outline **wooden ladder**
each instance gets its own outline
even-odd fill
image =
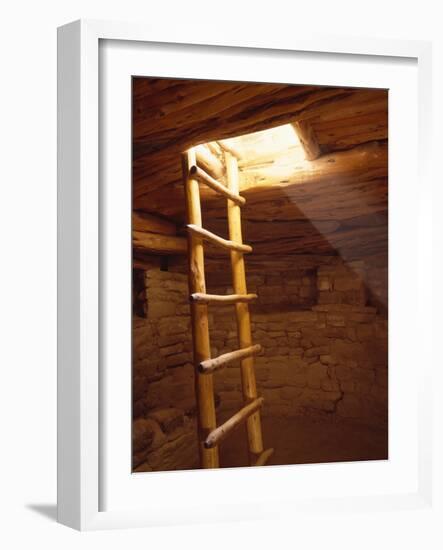
[[[253,251],[250,246],[243,244],[241,225],[241,206],[245,204],[245,199],[239,195],[238,160],[229,152],[224,152],[227,172],[227,187],[217,181],[198,166],[195,149],[191,148],[183,154],[184,179],[186,192],[188,241],[188,271],[191,307],[196,391],[198,418],[198,431],[201,468],[219,468],[218,444],[241,423],[246,422],[248,435],[249,465],[254,466],[264,465],[272,454],[274,449],[264,450],[261,429],[260,410],[264,399],[257,394],[253,357],[261,351],[261,346],[252,342],[249,307],[249,303],[258,297],[254,294],[248,294],[246,284],[244,254]],[[213,379],[214,371],[235,361],[240,361],[243,399],[244,406],[226,422],[217,427],[216,418]],[[208,305],[213,303],[235,304],[239,349],[211,359],[208,317]],[[204,258],[204,241],[209,241],[230,251],[234,294],[225,296],[206,294]],[[226,197],[229,231],[229,240],[224,239],[202,227],[202,221],[199,182],[205,184],[218,193]]]

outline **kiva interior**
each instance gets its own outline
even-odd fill
[[[133,77],[133,456],[133,472],[382,459],[388,456],[388,90]]]

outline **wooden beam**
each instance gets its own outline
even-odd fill
[[[236,361],[244,359],[251,356],[256,355],[262,351],[261,345],[257,344],[256,345],[226,353],[214,358],[206,360],[200,363],[199,370],[203,373],[210,373],[216,370],[226,366]]]
[[[313,161],[301,163],[295,170],[289,170],[288,165],[283,162],[261,167],[244,169],[241,173],[241,186],[242,192],[246,197],[250,207],[250,198],[246,192],[249,188],[254,191],[263,188],[270,195],[278,193],[278,187],[285,187],[303,185],[307,187],[305,192],[316,193],[315,187],[322,183],[341,185],[369,181],[387,176],[388,164],[388,147],[387,143],[372,142],[344,151],[325,154]]]
[[[228,188],[224,185],[220,183],[204,171],[197,166],[192,166],[190,170],[190,175],[195,177],[201,182],[205,184],[213,190],[240,205],[244,205],[246,201],[243,197],[237,194],[230,192]]]
[[[220,295],[197,293],[191,294],[191,298],[194,302],[206,304],[215,303],[221,305],[227,305],[244,302],[242,303],[254,301],[258,298],[257,294],[242,294]]]
[[[166,235],[176,235],[177,231],[176,225],[172,222],[164,218],[140,211],[132,211],[132,230],[152,233],[156,233]]]
[[[186,238],[178,236],[166,235],[162,235],[154,233],[137,231],[133,231],[132,234],[133,249],[142,250],[153,254],[170,255],[186,255],[188,250]]]
[[[259,410],[263,403],[264,399],[262,397],[256,399],[244,407],[236,413],[228,420],[210,433],[205,441],[205,448],[210,449],[216,446],[230,433],[237,427],[252,415]]]
[[[309,160],[314,160],[318,158],[321,154],[321,150],[315,133],[313,127],[309,122],[305,121],[298,121],[292,124],[298,136],[304,150],[306,159]]]
[[[232,240],[227,240],[201,227],[197,226],[193,224],[189,224],[185,227],[193,234],[199,235],[202,238],[222,247],[227,249],[236,251],[240,253],[249,253],[253,251],[251,246],[236,242]]]

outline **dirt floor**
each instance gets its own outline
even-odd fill
[[[388,458],[388,440],[387,429],[376,430],[370,427],[348,421],[334,422],[300,416],[293,418],[262,418],[262,425],[265,448],[273,447],[275,452],[267,464],[273,465],[370,460],[380,460]],[[243,425],[220,445],[220,461],[222,467],[248,466],[247,448],[247,436]]]

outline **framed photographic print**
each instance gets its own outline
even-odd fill
[[[419,319],[426,315],[426,275],[419,267],[430,253],[423,244],[429,236],[426,144],[428,139],[430,55],[427,43],[298,37],[289,43],[212,40],[210,44],[188,35],[161,36],[138,25],[85,21],[59,28],[59,521],[80,529],[151,525],[280,516],[328,507],[365,510],[428,506],[430,496],[430,400],[423,381],[430,375],[431,360],[425,361],[428,333]],[[207,507],[208,495],[216,495],[213,506]]]

